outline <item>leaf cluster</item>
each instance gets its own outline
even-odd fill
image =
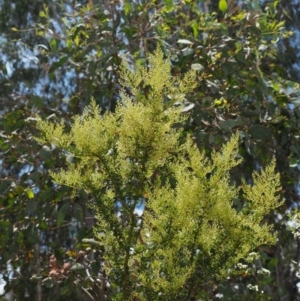
[[[94,229],[95,235],[104,249],[103,258],[103,269],[113,287],[120,287],[123,300],[136,297],[142,300],[158,295],[157,300],[185,299],[188,295],[199,293],[193,289],[208,282],[226,278],[231,268],[253,250],[264,244],[274,244],[276,239],[271,226],[265,223],[264,217],[280,205],[278,193],[280,186],[279,175],[275,173],[275,160],[261,174],[255,173],[253,177],[253,186],[245,183],[240,187],[236,187],[230,183],[230,170],[241,162],[236,158],[238,151],[238,134],[234,135],[222,148],[220,152],[213,152],[210,160],[198,149],[190,136],[183,136],[183,130],[174,128],[175,123],[182,123],[187,116],[181,114],[178,98],[171,96],[189,92],[195,87],[195,72],[190,72],[181,79],[170,75],[169,61],[164,60],[162,52],[158,49],[150,58],[151,65],[147,68],[138,67],[136,72],[130,71],[124,66],[121,72],[123,86],[131,92],[129,96],[124,89],[115,113],[102,114],[94,102],[87,108],[82,116],[76,116],[69,133],[65,132],[64,125],[42,120],[38,120],[38,128],[43,131],[44,137],[37,140],[41,142],[55,144],[69,153],[75,158],[74,162],[67,162],[67,169],[51,174],[55,182],[78,190],[82,189],[94,196],[98,222]],[[233,207],[233,200],[242,197],[244,205],[241,211]],[[150,88],[147,96],[140,96],[141,84]],[[141,218],[135,212],[139,203],[144,207]],[[118,292],[112,291],[112,298],[118,299]],[[116,203],[120,203],[120,209],[115,211]],[[171,95],[167,100],[165,95]]]

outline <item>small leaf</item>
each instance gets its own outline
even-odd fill
[[[14,31],[18,31],[18,29],[14,27],[12,27],[11,30]]]
[[[190,104],[184,107],[181,111],[183,113],[189,112],[189,111],[193,109],[195,105],[192,103],[190,103]]]
[[[51,288],[54,284],[55,280],[49,277],[46,278],[42,280],[42,284],[46,286],[47,288]]]
[[[300,98],[298,97],[293,97],[290,99],[294,104],[299,105],[300,103]]]
[[[94,246],[97,245],[95,246],[99,246],[99,242],[93,239],[85,238],[83,239],[82,240],[82,245],[88,246],[92,246],[90,245]]]
[[[44,276],[35,274],[29,279],[32,280],[39,280],[43,278],[43,277]]]
[[[126,16],[132,11],[132,7],[131,3],[126,2],[124,5],[124,11]]]
[[[79,37],[77,34],[74,40],[74,41],[77,47],[79,44]]]
[[[60,209],[58,213],[57,222],[57,227],[60,227],[62,223],[69,208],[70,204],[68,201],[67,203],[63,204],[63,205]]]
[[[266,127],[261,125],[255,124],[257,125],[253,124],[255,125],[250,126],[248,130],[248,134],[250,134],[253,139],[261,141],[265,141],[269,139],[272,135],[272,132]]]
[[[291,158],[289,161],[289,167],[294,168],[298,166],[299,164],[299,160],[296,158]]]
[[[42,220],[38,225],[39,228],[43,230],[49,229],[48,228],[48,226],[44,220]]]
[[[58,62],[53,63],[51,67],[49,69],[49,73],[53,73],[56,70],[62,66],[67,62],[69,58],[68,56],[66,56],[62,57]]]
[[[56,53],[57,49],[57,43],[56,39],[52,39],[50,42],[51,49],[53,53]]]
[[[193,54],[194,52],[194,50],[192,48],[188,47],[185,48],[181,50],[183,54],[183,56],[187,56]]]
[[[173,5],[173,1],[171,0],[165,0],[165,3],[167,8],[171,8]]]
[[[67,43],[67,48],[70,49],[72,48],[72,44],[73,44],[70,38],[69,40],[68,38]]]
[[[227,1],[225,0],[220,0],[219,3],[219,9],[224,13],[227,11],[228,7]]]
[[[74,211],[74,216],[78,221],[82,222],[83,220],[83,212],[82,207],[78,204],[74,204],[73,213]]]
[[[185,39],[180,39],[176,42],[182,44],[187,44],[191,45],[194,44],[190,41]]]
[[[39,14],[40,17],[45,18],[46,18],[46,15],[44,11],[40,11]]]
[[[191,65],[191,69],[197,71],[203,71],[205,69],[204,66],[198,63],[193,64]]]
[[[47,45],[46,47],[44,44],[39,44],[35,46],[37,47],[41,47],[48,51]]]
[[[74,266],[73,264],[70,270],[84,269],[84,265],[83,265],[79,263],[75,263]]]
[[[235,127],[242,126],[243,124],[243,123],[240,117],[239,117],[235,119],[230,119],[230,118],[226,120],[219,123],[219,125],[222,129],[229,130],[230,130]]]
[[[44,106],[44,100],[40,97],[36,95],[30,95],[30,98],[33,103],[36,107],[40,109],[41,108]]]
[[[32,190],[31,189],[27,189],[26,193],[27,193],[28,198],[30,199],[34,198],[34,194]]]

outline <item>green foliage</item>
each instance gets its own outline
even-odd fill
[[[186,300],[187,296],[198,296],[200,292],[194,287],[201,287],[207,283],[224,279],[230,275],[230,269],[241,260],[245,259],[251,251],[262,245],[275,243],[276,239],[271,227],[263,218],[280,205],[278,193],[280,189],[279,175],[275,173],[275,160],[260,173],[254,172],[252,185],[244,183],[240,188],[230,183],[230,171],[242,161],[237,158],[239,137],[237,133],[217,152],[213,151],[209,160],[203,151],[199,151],[191,137],[175,126],[185,121],[189,116],[181,113],[184,96],[195,88],[196,71],[189,71],[182,79],[170,75],[170,61],[163,59],[163,54],[159,48],[150,58],[149,68],[138,67],[134,73],[123,66],[121,73],[123,86],[122,99],[115,112],[102,115],[95,102],[86,108],[83,115],[75,117],[69,133],[65,131],[64,125],[39,119],[38,127],[43,133],[43,138],[37,138],[39,142],[55,144],[73,156],[74,162],[66,162],[67,169],[50,173],[56,183],[71,187],[76,191],[84,190],[94,197],[94,208],[97,213],[97,224],[94,229],[95,235],[103,249],[103,269],[113,287],[118,288],[109,296],[114,300],[128,300],[132,298],[148,300],[156,296],[155,300]],[[144,211],[141,218],[134,212],[139,203],[143,203]],[[233,206],[236,199],[243,201],[243,208],[238,210]],[[115,207],[118,202],[122,204],[120,212],[116,212]],[[145,95],[141,93],[146,86],[149,92]]]

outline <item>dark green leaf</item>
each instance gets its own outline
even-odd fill
[[[60,227],[62,223],[64,220],[65,216],[67,213],[70,206],[70,204],[71,203],[67,202],[65,203],[64,203],[58,212],[57,219],[57,227]]]
[[[74,216],[79,222],[83,222],[83,212],[82,207],[78,204],[75,203],[73,207],[74,212]]]
[[[68,60],[69,59],[68,56],[66,56],[62,57],[58,62],[53,63],[49,69],[49,73],[52,73],[65,64]]]
[[[268,140],[268,137],[269,139],[271,135],[271,131],[265,126],[259,125],[252,125],[254,126],[250,126],[249,129],[248,133],[252,136],[252,138],[262,141]]]
[[[34,95],[30,95],[30,98],[35,106],[38,108],[42,108],[44,105],[44,101],[41,97]]]
[[[240,117],[235,118],[237,119],[228,119],[224,121],[219,122],[219,126],[224,129],[227,130],[231,130],[235,127],[237,127],[243,125],[243,122]]]

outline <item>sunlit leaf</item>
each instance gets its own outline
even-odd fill
[[[220,10],[224,13],[227,11],[228,7],[227,1],[225,0],[220,0],[218,6]]]
[[[73,264],[70,270],[73,270],[84,269],[84,265],[83,265],[79,263],[75,263],[74,266]]]
[[[191,67],[192,70],[201,71],[203,71],[205,69],[204,66],[198,63],[194,63],[196,64],[192,64]]]
[[[74,39],[74,41],[77,47],[79,44],[79,37],[77,34]]]
[[[32,190],[28,188],[26,192],[29,199],[30,199],[34,198],[34,194]]]
[[[190,41],[185,39],[180,39],[176,42],[180,44],[186,44],[190,45],[194,44]]]
[[[46,18],[46,15],[44,11],[40,11],[39,14],[40,17],[45,18]]]

